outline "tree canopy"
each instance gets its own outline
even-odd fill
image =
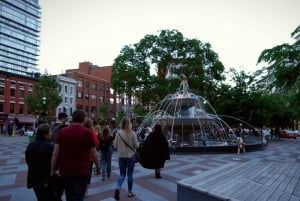
[[[191,89],[206,96],[210,96],[210,89],[214,88],[218,83],[218,81],[224,80],[224,67],[217,55],[211,48],[210,43],[204,43],[197,39],[187,39],[178,30],[161,30],[158,35],[147,35],[137,43],[132,45],[127,45],[121,50],[120,54],[114,61],[112,69],[112,78],[111,80],[112,86],[117,93],[124,93],[130,96],[139,91],[138,95],[142,103],[148,103],[152,101],[156,101],[164,97],[169,93],[176,90],[179,85],[182,73],[188,78]]]
[[[57,77],[49,75],[46,71],[40,78],[40,82],[34,86],[34,93],[29,95],[26,100],[29,109],[32,113],[39,114],[47,116],[52,116],[54,113],[54,109],[62,102],[62,98],[59,95],[58,90],[57,92],[58,87],[58,83],[56,78]]]

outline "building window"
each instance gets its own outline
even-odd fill
[[[15,113],[14,109],[15,105],[15,103],[10,103],[10,111],[9,109],[10,113]]]
[[[96,90],[96,84],[94,83],[91,84],[91,89]]]
[[[70,104],[73,104],[73,98],[70,98]]]
[[[22,98],[24,98],[24,90],[22,89],[20,89],[19,93],[19,97]]]
[[[69,86],[65,85],[65,93],[69,92],[68,91],[68,87]]]
[[[102,91],[104,91],[105,88],[103,84],[100,84],[99,86],[99,90]]]
[[[92,101],[96,101],[96,95],[91,95],[91,99]]]
[[[11,88],[10,91],[10,95],[11,97],[15,97],[15,88]]]
[[[91,113],[96,113],[96,109],[97,110],[95,106],[92,106],[91,109]]]
[[[0,102],[0,112],[4,112],[4,103],[2,102]]]
[[[19,87],[22,88],[24,88],[25,84],[23,83],[19,83]]]
[[[89,82],[87,80],[85,83],[85,88],[89,88]]]
[[[86,93],[85,95],[85,99],[89,99],[89,94]]]
[[[70,86],[70,94],[73,94],[73,88],[74,87]]]
[[[81,92],[77,92],[77,97],[78,99],[82,99],[82,93]]]
[[[85,112],[89,112],[89,106],[85,106]]]
[[[24,112],[24,104],[19,104],[19,114],[23,114]]]
[[[2,86],[0,86],[0,95],[4,95],[4,87]]]
[[[83,105],[77,105],[77,109],[82,110],[83,110]]]
[[[28,90],[32,91],[33,87],[32,84],[29,84],[28,86]]]
[[[16,87],[16,82],[15,81],[11,81],[11,87]]]
[[[63,85],[59,84],[58,91],[61,92],[62,90],[62,86]]]
[[[83,81],[82,80],[78,80],[77,83],[77,87],[81,87],[80,88],[83,86]]]
[[[65,96],[65,101],[63,102],[67,103],[68,102],[68,98],[66,97]]]

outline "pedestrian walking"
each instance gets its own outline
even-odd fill
[[[166,160],[170,160],[170,156],[168,143],[164,135],[163,134],[163,130],[161,125],[160,124],[156,124],[153,131],[148,135],[142,146],[140,156],[140,164],[145,168],[151,169],[155,169],[155,178],[159,179],[162,178],[161,175],[161,169],[165,167],[164,166]]]
[[[66,127],[67,125],[66,123],[68,116],[67,114],[62,112],[63,113],[59,113],[58,115],[58,119],[57,121],[53,126],[52,136],[53,142],[54,142],[57,135],[60,129]]]
[[[93,129],[93,120],[87,117],[85,117],[84,124],[82,125],[92,131],[93,135],[93,138],[96,148],[99,146],[99,141],[97,132]],[[89,193],[89,185],[90,185],[93,172],[93,168],[94,164],[93,155],[90,154],[89,158],[90,162],[90,173],[88,179],[88,184],[86,190],[85,196],[88,197],[86,196],[90,196],[92,195],[90,191]]]
[[[111,175],[111,162],[113,149],[112,145],[114,138],[112,135],[108,126],[105,126],[102,130],[102,132],[100,136],[99,135],[100,143],[99,147],[100,153],[100,160],[101,168],[102,180],[109,179]]]
[[[120,198],[120,189],[125,179],[127,173],[128,194],[128,197],[132,197],[136,195],[132,192],[133,184],[133,175],[136,157],[135,159],[135,153],[133,150],[138,148],[139,144],[138,143],[136,134],[132,131],[132,127],[130,119],[128,117],[124,117],[121,121],[120,129],[117,133],[115,137],[114,144],[114,148],[116,148],[118,156],[119,169],[120,173],[119,178],[118,176],[117,186],[115,190],[114,195],[115,200],[119,200]]]
[[[28,168],[27,181],[27,188],[33,188],[35,194],[38,201],[53,201],[60,200],[63,192],[62,190],[59,196],[58,193],[56,198],[54,194],[52,194],[50,188],[49,190],[48,182],[50,178],[51,172],[51,158],[53,150],[53,145],[51,142],[52,137],[51,136],[51,126],[47,124],[42,124],[37,127],[36,139],[27,146],[25,153],[25,157]]]
[[[94,139],[93,134],[91,130],[84,127],[83,125],[85,117],[85,113],[80,110],[75,110],[72,115],[72,124],[67,127],[61,129],[58,134],[55,140],[54,149],[52,156],[51,167],[51,176],[56,174],[56,168],[59,167],[59,174],[62,176],[64,183],[66,199],[68,201],[83,201],[88,183],[88,181],[90,174],[90,160],[89,158],[92,154],[94,162],[96,166],[96,174],[100,174],[99,160]]]
[[[245,144],[242,137],[241,138],[240,133],[237,133],[237,154],[241,154],[240,153],[241,148],[243,151],[244,154],[245,152]]]

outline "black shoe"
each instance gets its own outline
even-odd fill
[[[160,179],[162,178],[159,172],[155,171],[155,178]]]
[[[118,189],[116,189],[114,193],[114,199],[118,201],[119,199],[120,201],[120,195],[119,197],[120,193]]]

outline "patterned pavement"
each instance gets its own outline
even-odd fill
[[[134,184],[133,189],[137,196],[131,198],[127,198],[127,184],[125,179],[120,196],[122,200],[128,200],[135,201],[139,200],[146,201],[158,201],[177,200],[177,186],[176,182],[182,179],[196,175],[201,172],[210,170],[224,166],[232,162],[257,162],[261,161],[268,162],[281,162],[279,163],[291,162],[300,163],[300,138],[296,140],[292,139],[283,139],[276,141],[270,141],[269,145],[265,150],[237,155],[238,154],[194,154],[190,155],[182,154],[171,154],[171,160],[166,162],[165,167],[162,172],[163,179],[154,179],[154,171],[142,168],[139,164],[136,165],[134,175]],[[19,136],[11,137],[0,135],[0,201],[32,201],[36,200],[32,189],[26,189],[27,166],[24,157],[24,152],[29,141],[27,137],[23,137]],[[116,185],[118,171],[116,154],[114,152],[112,166],[112,174],[110,179],[102,181],[100,176],[93,176],[90,188],[91,196],[86,198],[87,201],[110,201],[114,200],[112,196]]]

